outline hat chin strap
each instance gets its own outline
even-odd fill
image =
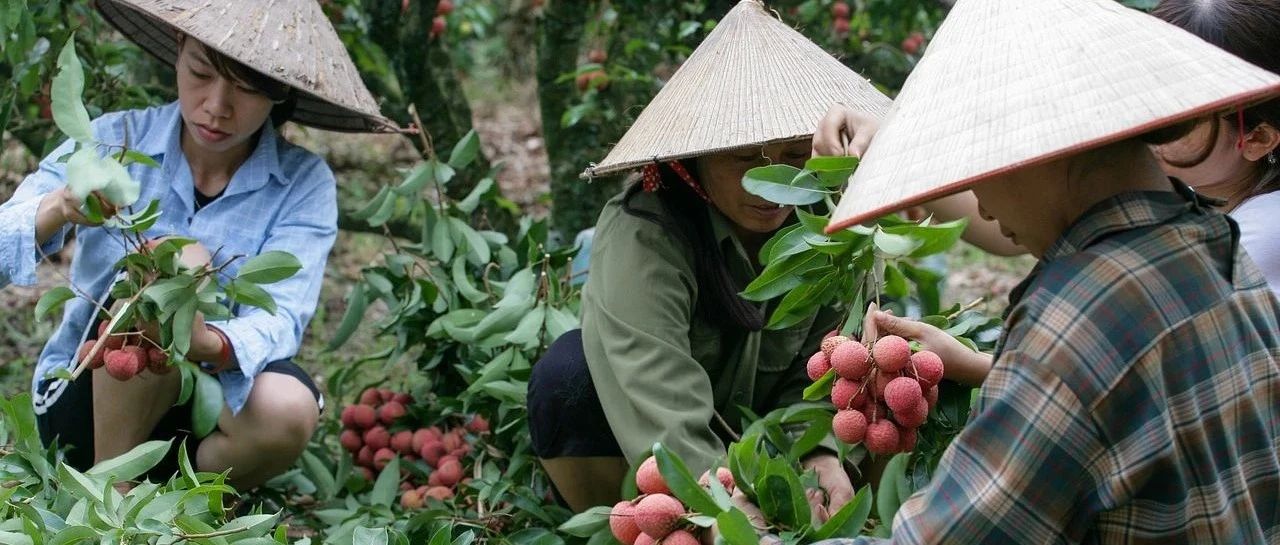
[[[686,183],[701,199],[710,204],[710,198],[703,188],[689,173],[679,160],[664,163],[675,172],[680,179]],[[642,170],[642,189],[646,192],[653,193],[662,187],[662,178],[660,172],[660,163],[655,162],[647,165]]]

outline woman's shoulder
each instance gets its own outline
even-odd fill
[[[646,262],[691,262],[692,258],[682,238],[674,232],[670,217],[655,195],[641,192],[630,195],[625,191],[606,202],[596,224],[592,243],[593,255],[610,254],[609,261]]]
[[[148,147],[148,143],[159,144],[167,144],[160,133],[170,134],[177,121],[175,117],[180,115],[177,101],[166,104],[104,113],[91,121],[91,129],[96,139],[104,144],[126,146],[132,149]]]
[[[335,179],[332,169],[320,155],[288,140],[284,135],[276,132],[276,151],[283,175],[295,180],[302,178],[307,180],[328,182]]]
[[[1229,216],[1240,226],[1241,244],[1269,278],[1280,278],[1280,257],[1280,238],[1274,234],[1280,230],[1280,191],[1275,191],[1253,197],[1240,204]]]

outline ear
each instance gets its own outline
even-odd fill
[[[1280,129],[1264,121],[1246,135],[1242,152],[1245,159],[1252,162],[1261,160],[1280,147]]]

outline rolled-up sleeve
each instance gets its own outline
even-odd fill
[[[0,287],[12,284],[28,286],[36,284],[36,269],[43,255],[51,255],[61,249],[69,228],[65,226],[52,236],[43,245],[37,245],[35,228],[37,212],[43,197],[65,185],[65,164],[57,161],[74,150],[74,141],[68,140],[59,146],[39,163],[39,169],[27,176],[17,189],[11,199],[0,205]]]
[[[337,227],[336,183],[330,169],[318,160],[289,188],[296,193],[286,200],[279,217],[272,226],[260,253],[276,250],[290,253],[297,257],[303,267],[293,276],[279,282],[261,285],[274,299],[278,310],[273,314],[255,307],[239,306],[234,319],[209,323],[225,333],[232,345],[239,370],[221,373],[223,382],[245,381],[251,387],[253,379],[271,362],[294,357],[298,352],[306,328],[315,311],[323,281],[327,257],[336,239]],[[244,405],[250,388],[234,388],[238,395],[226,399],[232,412],[238,412]]]

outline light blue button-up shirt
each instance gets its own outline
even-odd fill
[[[223,195],[196,213],[194,209],[194,180],[180,143],[181,116],[177,102],[165,106],[107,114],[92,122],[93,132],[100,143],[120,145],[129,137],[129,147],[154,158],[162,168],[133,164],[127,169],[143,188],[136,208],[158,198],[163,215],[146,236],[180,235],[196,239],[216,254],[215,265],[235,256],[253,256],[272,249],[291,252],[304,266],[294,277],[264,287],[279,305],[275,315],[253,307],[236,307],[231,320],[209,323],[225,332],[233,347],[239,368],[219,373],[227,405],[234,413],[243,408],[256,376],[269,362],[294,357],[318,300],[327,259],[337,232],[336,181],[323,159],[280,138],[269,122],[264,126],[256,148],[231,179]],[[0,288],[11,283],[30,286],[36,282],[36,267],[42,255],[59,251],[66,236],[65,229],[38,249],[35,240],[35,214],[43,196],[64,186],[65,164],[56,161],[73,150],[69,141],[53,151],[0,208]],[[69,278],[83,292],[100,299],[108,293],[116,271],[113,266],[127,251],[118,230],[77,226],[77,244]],[[78,297],[66,304],[62,321],[40,355],[33,380],[33,390],[53,369],[71,366],[79,344],[92,319],[94,304]],[[226,273],[233,276],[244,258],[227,266]]]

